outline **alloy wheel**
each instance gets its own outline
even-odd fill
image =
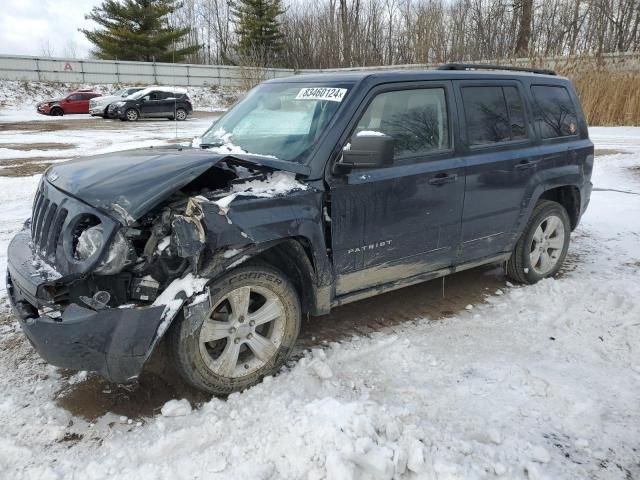
[[[255,286],[244,286],[231,291],[212,308],[207,318],[202,324],[199,335],[199,347],[202,358],[210,370],[217,375],[229,378],[236,378],[250,374],[263,367],[276,356],[285,335],[285,308],[279,297],[267,288]]]
[[[531,266],[538,274],[544,275],[551,271],[556,265],[562,253],[564,245],[566,232],[562,220],[558,217],[554,215],[550,215],[542,220],[535,231],[531,241],[529,257]]]

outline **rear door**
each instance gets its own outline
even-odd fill
[[[91,99],[97,96],[97,95],[90,93],[84,93],[80,95],[80,100],[78,104],[78,112],[76,113],[89,113],[89,103],[90,99]]]
[[[469,81],[455,81],[458,101],[465,161],[466,186],[462,222],[462,234],[458,264],[488,257],[511,250],[517,225],[526,208],[535,188],[538,154],[535,135],[530,121],[530,108],[525,99],[525,88],[517,81]]]
[[[331,200],[332,249],[336,279],[336,294],[340,295],[387,283],[451,265],[459,242],[464,186],[462,161],[454,152],[454,128],[456,116],[451,82],[421,82],[381,86],[371,92],[350,128],[351,137],[373,135],[380,132],[393,137],[395,141],[393,165],[387,167],[358,169],[346,174],[335,174],[329,179]]]

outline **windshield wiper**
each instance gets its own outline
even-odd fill
[[[200,148],[206,149],[208,148],[212,148],[219,147],[224,145],[224,142],[216,142],[212,143],[202,143],[200,144]]]

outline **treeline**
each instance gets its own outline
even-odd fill
[[[620,51],[637,51],[640,46],[640,0],[288,0],[275,20],[280,33],[278,45],[263,49],[255,42],[253,52],[237,51],[243,40],[238,34],[238,16],[234,14],[234,3],[227,0],[183,0],[181,7],[172,14],[171,21],[175,27],[191,27],[190,32],[181,39],[183,46],[198,45],[198,49],[182,61],[212,64],[252,64],[298,68],[321,68],[441,62],[504,58],[606,53]],[[266,0],[267,4],[279,4],[280,0]]]

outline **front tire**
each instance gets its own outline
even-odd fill
[[[127,110],[126,109],[125,116],[126,120],[129,121],[137,121],[139,118],[139,114],[137,110],[132,108]]]
[[[182,317],[172,327],[169,333],[169,347],[177,370],[186,381],[197,388],[216,395],[224,395],[243,390],[258,383],[263,377],[275,374],[282,366],[292,351],[300,329],[301,311],[299,299],[294,287],[282,273],[269,267],[252,266],[240,268],[222,277],[209,286],[211,308],[205,319],[196,320]]]
[[[64,115],[64,111],[59,107],[54,107],[50,112],[51,115],[54,116],[62,116]]]
[[[175,116],[176,120],[181,121],[182,121],[186,120],[187,116],[188,115],[186,110],[182,108],[178,108],[175,113]]]
[[[507,275],[512,279],[520,283],[533,284],[544,278],[551,277],[558,273],[566,257],[569,245],[571,228],[569,216],[565,208],[557,202],[541,200],[536,205],[521,237],[517,243],[511,256],[507,263]]]

